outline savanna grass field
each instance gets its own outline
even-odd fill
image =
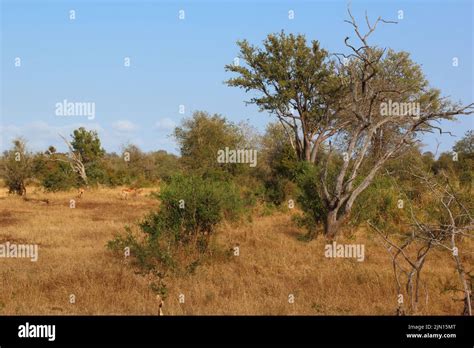
[[[365,243],[365,260],[332,259],[324,256],[325,239],[321,236],[309,243],[299,239],[305,232],[294,226],[291,220],[292,213],[288,211],[266,216],[256,213],[249,222],[236,226],[225,224],[218,229],[216,242],[221,249],[231,249],[238,244],[240,251],[239,256],[225,256],[219,261],[201,265],[195,274],[167,277],[168,295],[162,309],[166,315],[394,315],[396,294],[389,253],[381,246],[379,237],[362,228],[346,230],[339,243]],[[37,263],[26,259],[3,259],[1,271],[0,315],[158,315],[158,304],[147,277],[139,274],[124,260],[116,257],[106,248],[107,242],[123,230],[125,225],[135,225],[150,211],[158,208],[157,200],[148,195],[153,191],[158,191],[160,187],[146,188],[138,195],[124,199],[119,188],[98,188],[87,190],[79,200],[76,190],[58,193],[45,193],[39,187],[28,187],[28,200],[7,193],[5,187],[0,192],[0,243],[39,244],[39,257]],[[419,314],[438,315],[459,315],[462,307],[445,288],[447,284],[457,281],[452,258],[441,252],[432,252],[423,271],[426,282],[421,291]],[[464,256],[463,262],[473,264],[473,253]],[[76,208],[70,208],[70,199],[76,199]],[[70,303],[70,295],[75,295],[75,303]],[[184,304],[179,301],[181,294],[185,295]],[[289,302],[290,293],[295,301]]]
[[[0,346],[43,343],[133,343],[148,339],[160,344],[250,342],[255,343],[342,342],[356,347],[359,343],[466,343],[473,316],[474,258],[474,99],[473,0],[389,0],[275,0],[0,0]]]

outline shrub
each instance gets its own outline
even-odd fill
[[[170,182],[163,187],[160,193],[155,196],[161,200],[159,211],[150,213],[138,226],[141,232],[141,238],[136,238],[128,227],[126,236],[118,236],[107,245],[111,250],[123,252],[124,247],[129,247],[135,263],[144,271],[153,272],[161,278],[169,270],[191,272],[200,264],[201,259],[210,249],[210,238],[214,233],[218,224],[225,219],[234,220],[238,218],[243,210],[242,201],[235,185],[229,182],[206,179],[199,176],[185,176],[179,175],[171,178]]]
[[[81,183],[80,179],[72,169],[66,158],[66,155],[56,152],[56,149],[51,145],[45,153],[36,153],[32,161],[32,170],[35,175],[35,179],[43,186],[46,191],[56,192],[62,190],[67,190],[73,187],[79,186]]]
[[[62,190],[67,190],[73,187],[78,185],[78,181],[72,170],[68,164],[59,162],[55,162],[47,164],[47,170],[45,174],[41,179],[41,185],[48,191],[54,192]]]
[[[382,229],[395,230],[399,225],[409,209],[409,205],[416,204],[416,201],[409,198],[410,192],[407,185],[405,183],[407,189],[402,191],[396,184],[397,178],[390,177],[383,175],[375,178],[373,184],[366,189],[355,202],[353,208],[351,218],[351,223],[356,226],[362,224],[370,220],[371,223]],[[398,205],[399,200],[402,200],[403,205],[400,209]]]
[[[223,172],[234,175],[239,173],[246,168],[237,164],[217,162],[218,151],[228,147],[234,149],[244,147],[244,137],[239,127],[222,116],[217,114],[211,115],[206,112],[196,111],[191,118],[185,119],[180,126],[175,129],[174,136],[180,148],[182,162],[187,169],[202,174],[219,172]]]
[[[32,155],[27,150],[25,141],[20,138],[14,140],[12,149],[4,153],[4,158],[1,173],[6,186],[8,187],[10,193],[15,193],[21,195],[26,195],[26,180],[30,179],[32,175]]]
[[[306,163],[302,168],[300,173],[297,178],[297,184],[300,191],[297,200],[299,206],[302,210],[304,214],[295,216],[294,219],[298,226],[306,228],[308,231],[307,239],[311,239],[316,233],[318,225],[322,224],[327,214],[327,210],[320,194],[319,181],[316,179],[319,178],[319,169],[315,166]]]
[[[364,224],[369,220],[375,225],[383,229],[388,228],[395,230],[400,222],[405,219],[409,209],[409,205],[417,204],[417,197],[421,194],[413,188],[411,188],[411,183],[404,178],[395,177],[384,175],[380,175],[375,178],[373,182],[356,200],[352,208],[350,218],[347,222],[354,226],[358,226]],[[315,235],[318,229],[324,222],[328,212],[326,206],[323,201],[321,190],[318,178],[320,177],[319,168],[315,166],[308,165],[304,170],[297,180],[300,193],[297,200],[303,213],[302,215],[294,217],[295,222],[301,227],[304,227],[309,231],[307,236],[310,240]],[[398,208],[398,201],[403,199],[404,209]],[[358,181],[362,178],[356,178],[355,186],[359,184]],[[330,168],[328,176],[334,175]]]
[[[265,182],[265,200],[269,203],[278,206],[285,202],[289,199],[297,194],[297,188],[293,181],[283,177],[278,176],[274,176],[269,178]]]
[[[173,243],[187,243],[192,242],[196,246],[201,245],[205,251],[209,237],[214,231],[218,223],[224,219],[235,220],[242,211],[242,203],[236,186],[228,182],[215,181],[197,176],[184,176],[180,175],[174,177],[162,190],[158,196],[161,201],[160,211],[149,215],[141,225],[142,230],[150,235],[152,239],[158,238],[163,235],[170,236]]]
[[[262,138],[262,168],[259,176],[265,187],[265,198],[268,203],[278,206],[291,197],[296,196],[296,189],[294,183],[297,176],[301,171],[301,164],[298,160],[294,151],[283,128],[280,124],[269,124],[265,134]]]

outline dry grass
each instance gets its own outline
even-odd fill
[[[375,236],[359,231],[351,236],[342,238],[339,243],[365,243],[365,262],[349,259],[329,259],[324,257],[325,241],[320,238],[309,243],[298,241],[297,236],[303,233],[292,224],[290,215],[282,213],[266,217],[255,217],[253,222],[235,226],[226,225],[220,229],[217,242],[223,249],[239,245],[240,255],[218,262],[204,264],[192,275],[167,278],[168,296],[163,308],[165,315],[176,314],[275,314],[331,315],[368,314],[385,315],[394,314],[396,297],[389,257]],[[0,195],[0,242],[39,243],[39,259],[36,263],[26,259],[0,259],[0,314],[144,314],[157,315],[157,302],[145,279],[115,257],[106,248],[106,243],[127,224],[134,224],[150,210],[157,207],[157,201],[147,196],[151,189],[127,200],[120,199],[120,189],[102,189],[87,191],[83,198],[77,201],[75,210],[69,207],[69,199],[75,198],[76,192],[48,194],[38,191],[27,196],[33,199],[49,199],[49,204],[36,200],[26,201],[2,191]],[[442,293],[444,281],[457,281],[450,258],[437,251],[429,257],[423,276],[427,283],[427,300],[423,288],[420,314],[460,314],[462,303],[452,301],[453,293]],[[76,304],[69,304],[70,294],[76,295]],[[179,294],[185,294],[185,304],[179,303]],[[290,293],[294,295],[294,304],[288,301]],[[472,256],[466,262],[472,265]]]

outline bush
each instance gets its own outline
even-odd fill
[[[135,264],[141,269],[147,272],[164,266],[167,268],[175,266],[174,265],[171,254],[164,249],[159,249],[156,243],[144,243],[137,238],[132,232],[132,230],[129,226],[125,226],[126,235],[117,236],[111,241],[108,244],[108,248],[117,252],[124,253],[126,247],[130,249],[130,253],[133,257]]]
[[[399,227],[401,222],[404,218],[411,205],[416,204],[416,201],[407,196],[411,194],[406,183],[402,186],[408,189],[401,191],[396,184],[397,178],[385,176],[377,176],[373,182],[358,198],[354,204],[351,216],[351,223],[356,226],[362,224],[370,220],[370,222],[381,229],[388,229],[393,231]],[[403,208],[398,207],[398,200],[403,200]]]
[[[294,219],[298,226],[306,228],[309,231],[307,236],[310,240],[316,233],[317,226],[323,223],[327,215],[327,210],[320,194],[319,181],[316,179],[319,178],[319,170],[315,165],[305,164],[302,168],[300,173],[297,178],[297,184],[300,190],[297,199],[297,201],[303,212],[303,215],[295,216]]]
[[[172,177],[169,183],[165,185],[157,196],[161,202],[159,211],[149,214],[139,225],[141,238],[134,237],[128,227],[126,236],[118,236],[113,240],[109,242],[108,246],[111,250],[122,252],[125,247],[129,247],[136,263],[142,270],[155,272],[162,275],[171,269],[177,271],[183,269],[191,273],[201,261],[201,256],[209,251],[210,239],[219,223],[225,219],[234,220],[238,218],[243,210],[243,205],[236,186],[229,182],[221,181],[215,181],[197,176],[184,176],[180,175]]]
[[[48,191],[54,192],[62,190],[67,190],[73,187],[78,185],[78,181],[74,173],[68,164],[59,162],[48,163],[46,174],[41,179],[41,185]]]
[[[32,161],[32,169],[35,179],[43,186],[46,191],[54,192],[64,190],[68,190],[72,188],[81,185],[81,182],[79,178],[68,163],[65,155],[56,153],[56,149],[51,146],[45,153],[36,153]]]
[[[380,175],[375,178],[373,182],[355,201],[351,211],[349,223],[354,226],[358,226],[364,224],[369,220],[375,225],[383,229],[389,228],[394,231],[403,219],[405,219],[410,205],[418,204],[417,198],[420,194],[414,185],[405,178],[394,176]],[[324,224],[328,212],[323,200],[320,186],[318,178],[320,177],[319,168],[314,166],[309,165],[304,169],[303,174],[298,176],[298,185],[300,192],[298,199],[299,207],[303,210],[303,215],[294,217],[296,223],[301,227],[305,227],[308,231],[308,238],[312,238],[316,233],[318,227]],[[403,199],[404,209],[398,208],[398,201]],[[361,177],[359,177],[353,185],[358,186]],[[330,167],[328,176],[334,175]]]
[[[301,172],[301,163],[299,162],[284,130],[280,124],[269,124],[265,134],[262,138],[262,163],[259,176],[265,187],[265,200],[272,205],[280,206],[283,202],[296,195],[296,188],[294,184],[296,178]]]
[[[163,150],[147,153],[141,151],[137,146],[130,144],[124,147],[121,156],[115,153],[107,154],[101,159],[99,168],[102,171],[95,175],[100,181],[100,183],[111,186],[125,185],[133,187],[150,187],[161,181],[169,181],[172,176],[180,172],[179,160],[175,155],[169,154]],[[129,159],[125,160],[125,153]]]
[[[158,196],[161,201],[160,212],[152,213],[141,225],[142,230],[147,233],[154,239],[164,235],[170,236],[173,243],[185,243],[193,242],[195,246],[201,245],[204,251],[207,247],[209,237],[214,231],[218,223],[225,219],[234,220],[239,216],[242,210],[242,202],[235,185],[228,182],[214,181],[196,176],[179,176],[174,177],[162,190]]]
[[[229,163],[218,163],[217,159],[218,151],[228,147],[232,149],[244,148],[244,137],[239,127],[222,116],[217,114],[211,115],[206,112],[196,111],[191,118],[185,119],[179,127],[175,128],[174,135],[180,148],[182,162],[187,169],[200,174],[212,173],[214,175],[219,172],[235,175],[241,173],[246,167],[237,164]]]
[[[26,181],[32,177],[32,155],[27,150],[25,141],[20,138],[13,141],[13,148],[10,150],[5,152],[1,170],[1,175],[5,183],[9,190],[9,193],[15,193],[21,195],[26,195]]]
[[[283,177],[275,176],[265,181],[265,200],[269,203],[277,206],[281,205],[289,199],[297,194],[297,188],[293,181]]]

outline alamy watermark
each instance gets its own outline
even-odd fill
[[[325,247],[325,257],[332,258],[356,258],[360,262],[364,261],[365,257],[365,244],[337,244],[335,241],[331,244],[327,244]]]
[[[249,164],[250,167],[256,167],[257,163],[257,150],[247,149],[229,149],[229,147],[225,147],[225,149],[218,150],[217,163],[242,163]]]
[[[56,116],[84,116],[91,120],[95,119],[95,102],[71,102],[66,99],[62,101],[55,104],[55,112]]]
[[[388,102],[382,102],[380,105],[380,112],[381,116],[410,116],[416,119],[420,117],[420,103],[416,102],[393,102],[392,100],[388,100]]]
[[[56,330],[55,329],[55,325],[41,325],[31,324],[27,321],[25,324],[18,327],[18,338],[46,338],[50,341],[55,341],[55,334]]]
[[[36,262],[38,259],[38,244],[16,244],[8,242],[4,242],[6,243],[0,244],[0,258],[30,258],[31,262]]]

